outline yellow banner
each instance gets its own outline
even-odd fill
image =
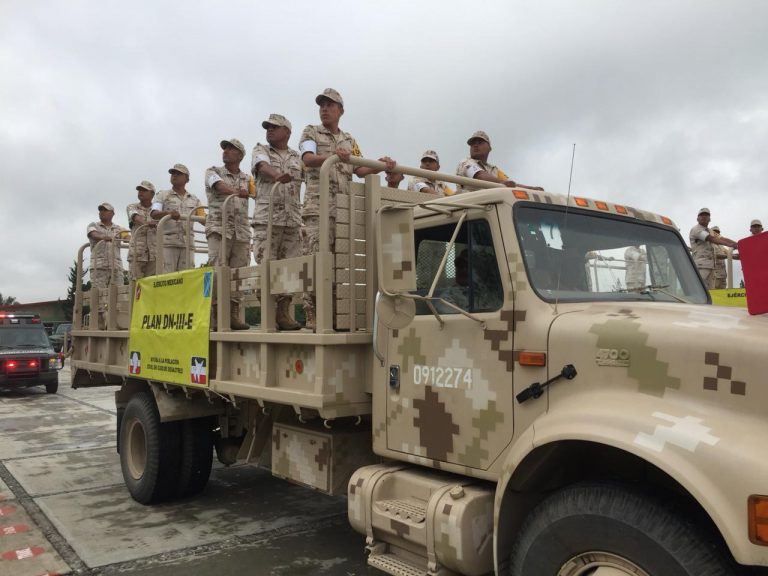
[[[129,372],[132,376],[192,386],[208,387],[209,347],[209,333],[213,279],[213,268],[199,268],[145,278],[137,281],[134,296],[129,341]]]
[[[745,288],[734,288],[730,289],[725,289],[709,290],[713,305],[737,307],[747,307],[746,292]]]

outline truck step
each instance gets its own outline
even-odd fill
[[[373,555],[368,557],[368,565],[380,570],[393,576],[427,576],[428,572],[423,568],[415,565],[393,554],[388,553]]]
[[[375,502],[375,506],[381,513],[385,513],[389,515],[409,520],[415,523],[420,523],[424,521],[426,517],[426,503],[415,499],[391,499],[387,500],[380,500]]]

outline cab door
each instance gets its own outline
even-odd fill
[[[511,440],[513,429],[513,351],[514,303],[495,211],[469,210],[452,243],[460,213],[447,224],[445,218],[430,226],[419,226],[415,231],[416,295],[425,296],[435,282],[434,294],[445,301],[432,301],[439,319],[424,301],[417,301],[415,317],[402,329],[386,329],[385,363],[388,382],[378,384],[387,386],[386,448],[435,466],[435,461],[487,470]],[[466,311],[471,317],[458,312],[450,304]],[[446,262],[442,272],[439,265],[445,256]]]

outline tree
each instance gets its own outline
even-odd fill
[[[12,296],[4,297],[1,292],[0,295],[0,305],[13,305],[18,303],[17,298]]]
[[[72,321],[75,299],[77,276],[77,268],[76,261],[73,261],[73,263],[69,270],[68,278],[69,284],[67,292],[67,297],[62,306],[67,320]],[[82,291],[89,290],[91,285],[90,280],[86,283],[81,283]],[[84,307],[83,314],[88,313],[87,307]]]

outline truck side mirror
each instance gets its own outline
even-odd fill
[[[413,208],[398,208],[386,206],[382,208],[379,213],[378,239],[379,243],[379,286],[381,291],[391,294],[416,290],[415,252]]]

